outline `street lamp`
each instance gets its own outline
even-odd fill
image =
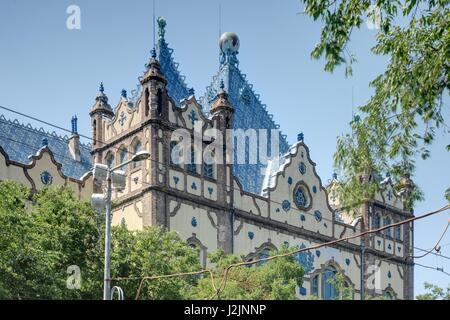
[[[101,183],[106,180],[107,184],[107,189],[106,200],[103,195],[95,194],[92,197],[93,206],[98,209],[103,207],[106,208],[105,242],[104,280],[104,285],[103,300],[111,300],[110,289],[110,269],[111,225],[111,210],[112,190],[113,184],[116,189],[124,189],[126,184],[125,177],[125,171],[118,170],[132,162],[138,162],[150,158],[150,153],[147,151],[140,151],[134,155],[131,159],[112,168],[105,165],[96,163],[94,166],[93,177],[97,182]]]

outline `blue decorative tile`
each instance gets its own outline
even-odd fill
[[[253,239],[255,235],[254,232],[250,232],[252,231],[248,232],[248,237],[250,240],[254,240]]]
[[[51,174],[47,171],[43,171],[40,176],[41,180],[41,182],[45,185],[51,185],[53,181],[53,178]]]
[[[306,219],[305,215],[303,214],[300,215],[300,220],[303,221],[307,220]]]
[[[175,176],[173,176],[174,183],[177,185],[179,181],[179,177]]]
[[[191,219],[191,224],[193,227],[197,227],[198,225],[197,219],[194,217]]]
[[[280,209],[278,208],[275,210],[278,214],[280,211]]]
[[[381,246],[381,240],[377,240],[378,247],[379,246]]]
[[[290,184],[290,186],[293,182],[293,181],[292,177],[288,177],[288,184]]]
[[[351,261],[349,260],[351,259],[347,258],[345,260],[346,265],[349,266]]]
[[[315,210],[314,212],[314,216],[317,222],[323,221],[322,220],[322,215],[320,211],[319,210]]]
[[[306,172],[306,164],[305,166],[304,162],[300,162],[299,167],[299,171],[303,176]]]
[[[288,212],[291,208],[291,204],[288,200],[284,200],[282,203],[282,207],[284,211]]]
[[[212,187],[208,187],[208,191],[209,195],[212,195],[213,191],[213,188]]]
[[[388,250],[391,250],[392,248],[391,244],[389,242],[388,246]]]
[[[389,279],[390,278],[392,277],[391,271],[388,271],[387,275]]]
[[[320,250],[316,250],[315,252],[317,257],[320,257],[321,253],[321,251]]]
[[[196,190],[197,190],[197,186],[195,182],[194,181],[191,185],[191,189]]]
[[[313,193],[317,193],[317,188],[318,187],[314,186],[312,188]]]

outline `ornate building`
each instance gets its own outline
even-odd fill
[[[150,225],[159,225],[178,232],[189,244],[198,248],[202,265],[207,266],[207,253],[220,248],[250,260],[267,256],[269,250],[276,250],[283,245],[305,247],[352,235],[411,217],[411,213],[405,210],[389,179],[383,180],[383,192],[373,201],[361,208],[361,217],[354,219],[339,210],[339,204],[332,191],[337,182],[335,176],[326,187],[317,174],[310,152],[301,133],[293,145],[289,146],[284,135],[279,133],[279,154],[272,154],[269,164],[235,164],[226,162],[208,163],[177,163],[173,158],[175,147],[174,134],[181,129],[195,140],[195,128],[200,125],[204,132],[213,129],[221,133],[203,137],[200,143],[205,150],[214,142],[230,143],[226,133],[228,129],[279,129],[238,66],[239,38],[233,33],[225,33],[220,40],[221,53],[219,69],[203,96],[197,100],[193,89],[188,88],[165,38],[165,20],[159,18],[159,39],[138,87],[129,98],[124,90],[115,108],[111,107],[102,85],[90,111],[93,139],[91,147],[80,144],[74,119],[71,138],[60,137],[0,117],[0,179],[16,179],[35,189],[51,183],[72,183],[81,197],[87,197],[99,189],[89,172],[92,163],[117,164],[123,163],[139,150],[149,150],[151,158],[141,163],[132,163],[126,167],[127,181],[125,190],[114,192],[115,206],[113,213],[113,224],[125,223],[129,228],[138,230]],[[298,288],[298,296],[316,295],[325,299],[336,298],[335,288],[327,280],[342,271],[347,285],[354,289],[354,298],[359,299],[364,288],[365,295],[384,295],[389,298],[413,299],[412,225],[403,225],[376,234],[297,254],[296,259],[305,268],[306,276],[302,287]],[[225,159],[235,159],[228,148],[215,148],[214,153]],[[192,159],[197,156],[194,151],[189,155],[182,155]],[[31,145],[27,150],[19,143]]]

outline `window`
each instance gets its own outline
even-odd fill
[[[269,257],[270,255],[270,249],[268,248],[264,248],[264,249],[260,251],[258,259],[265,259]],[[267,263],[267,261],[260,261],[262,262],[258,262],[257,265],[259,266],[263,265]]]
[[[213,164],[204,163],[203,166],[203,174],[204,176],[209,178],[213,178],[214,174],[213,169]]]
[[[336,273],[336,270],[332,267],[331,266],[326,268],[324,273],[323,274],[323,299],[326,300],[333,300],[336,298],[337,294],[334,284],[330,283],[334,278]]]
[[[178,146],[178,142],[176,141],[171,141],[170,144],[170,164],[173,166],[177,166],[181,167],[182,150],[180,146]]]
[[[375,214],[373,217],[372,224],[372,229],[377,229],[381,227],[380,215],[379,214]]]
[[[385,226],[386,226],[391,224],[391,219],[389,217],[385,217],[383,220],[384,227]],[[391,228],[388,228],[384,230],[384,235],[388,237],[391,237]]]
[[[161,89],[158,89],[157,94],[157,111],[160,116],[162,112],[163,102]]]
[[[109,168],[111,168],[113,166],[114,162],[114,155],[112,153],[108,153],[105,159],[106,159],[106,163]]]
[[[307,192],[304,186],[297,186],[294,192],[294,200],[297,206],[301,209],[306,210],[309,206],[309,197],[307,196]]]
[[[119,164],[122,164],[126,162],[127,161],[128,153],[127,149],[125,147],[121,147],[119,153]],[[125,166],[120,169],[126,171],[127,169],[127,167]]]
[[[316,275],[311,278],[311,294],[317,296],[318,298],[319,292],[318,293],[319,286],[319,275]]]
[[[384,294],[385,301],[386,300],[392,300],[394,299],[393,295],[390,291],[386,291]]]
[[[134,155],[141,151],[142,147],[142,145],[140,141],[136,139],[132,144],[133,151],[133,155]],[[133,162],[132,165],[133,168],[136,168],[140,166],[142,161],[136,161],[138,162]]]
[[[195,153],[194,149],[191,149],[190,162],[187,166],[187,171],[192,173],[196,173],[197,171],[197,167],[195,163]]]
[[[396,240],[399,240],[400,242],[401,238],[401,226],[399,225],[395,227],[395,236]]]

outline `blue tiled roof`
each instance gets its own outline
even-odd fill
[[[69,149],[67,136],[58,136],[55,132],[49,133],[42,128],[38,129],[34,128],[29,124],[25,125],[16,120],[11,120],[7,119],[2,115],[0,115],[0,145],[8,155],[9,159],[23,164],[30,164],[29,155],[35,155],[42,147],[42,141],[45,137],[48,142],[48,147],[53,154],[56,161],[62,165],[62,170],[63,174],[69,177],[80,179],[84,174],[90,170],[92,166],[91,162],[90,147],[89,145],[80,144],[80,153],[81,161],[75,161],[72,157]]]
[[[185,82],[185,76],[181,75],[178,69],[178,63],[174,62],[172,55],[173,49],[169,48],[164,38],[160,37],[158,41],[157,50],[158,59],[160,63],[162,71],[166,78],[167,82],[167,90],[170,97],[174,100],[175,104],[179,107],[180,105],[180,101],[188,97],[189,95],[189,91]]]
[[[259,95],[254,92],[253,87],[246,79],[246,75],[239,70],[237,63],[237,58],[235,58],[235,64],[229,63],[228,61],[222,64],[218,73],[214,76],[211,84],[207,88],[204,96],[200,98],[200,102],[207,114],[210,105],[215,99],[220,87],[220,82],[223,81],[231,103],[235,110],[233,117],[233,128],[246,130],[251,128],[256,129],[279,129],[279,125],[272,120],[273,116],[267,112],[266,105],[261,102]],[[262,174],[262,169],[266,166],[259,162],[256,164],[235,164],[233,167],[234,176],[239,180],[244,190],[258,194],[261,193],[264,178]],[[280,131],[279,148],[279,153],[283,154],[289,151],[289,145],[285,136]],[[270,130],[268,133],[268,145],[270,151]],[[279,156],[278,154],[270,155],[275,157]]]

